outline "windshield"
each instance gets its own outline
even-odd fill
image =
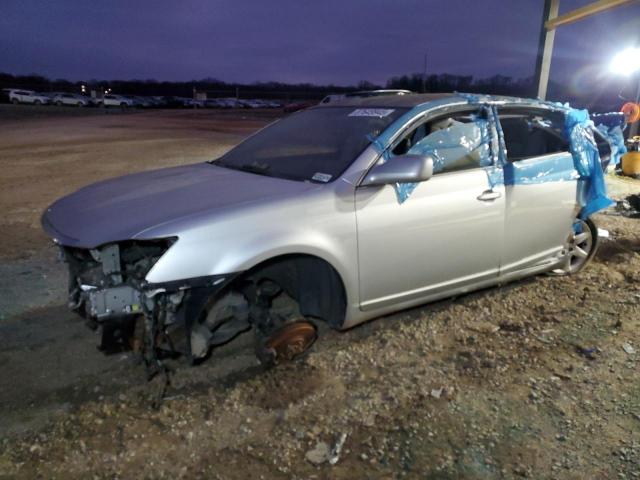
[[[264,175],[303,181],[326,183],[339,177],[344,171],[371,142],[371,138],[376,137],[408,109],[389,108],[327,107],[307,110],[287,117],[262,130],[225,154],[213,163],[217,165]]]

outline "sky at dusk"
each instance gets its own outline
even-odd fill
[[[0,10],[0,71],[16,74],[38,73],[49,77],[74,80],[103,79],[129,79],[188,80],[209,77],[231,82],[269,81],[353,84],[363,80],[384,84],[391,76],[422,71],[425,52],[428,57],[428,73],[450,73],[487,77],[498,73],[518,78],[533,75],[544,0],[276,0],[269,1],[229,0],[131,0],[125,1],[3,0]],[[552,80],[571,83],[592,82],[602,76],[612,54],[640,40],[640,2],[558,29],[552,69]],[[594,0],[560,0],[561,13],[584,5]]]

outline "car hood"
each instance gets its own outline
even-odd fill
[[[300,193],[319,187],[314,184],[281,179],[227,169],[206,163],[202,163],[129,175],[92,184],[56,201],[45,212],[42,218],[43,229],[59,243],[71,247],[92,248],[107,243],[134,238],[145,230],[193,215],[213,212],[220,209],[231,208]]]

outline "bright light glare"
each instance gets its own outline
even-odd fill
[[[634,72],[640,69],[640,48],[629,48],[617,54],[613,59],[610,65],[611,72],[612,71],[619,74],[630,75]]]

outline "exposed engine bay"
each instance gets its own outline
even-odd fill
[[[60,248],[69,267],[69,307],[84,318],[91,328],[101,330],[100,349],[108,353],[128,349],[138,352],[147,365],[149,376],[153,376],[162,365],[161,358],[170,355],[184,355],[192,364],[206,357],[212,348],[226,343],[255,326],[256,354],[263,364],[272,364],[284,359],[291,359],[307,350],[317,338],[316,326],[308,318],[322,319],[337,327],[344,310],[344,292],[336,288],[339,280],[333,270],[312,258],[293,258],[287,261],[268,263],[255,271],[196,278],[162,284],[151,284],[144,279],[147,273],[173,243],[175,238],[156,241],[129,241],[106,245],[96,249]]]

